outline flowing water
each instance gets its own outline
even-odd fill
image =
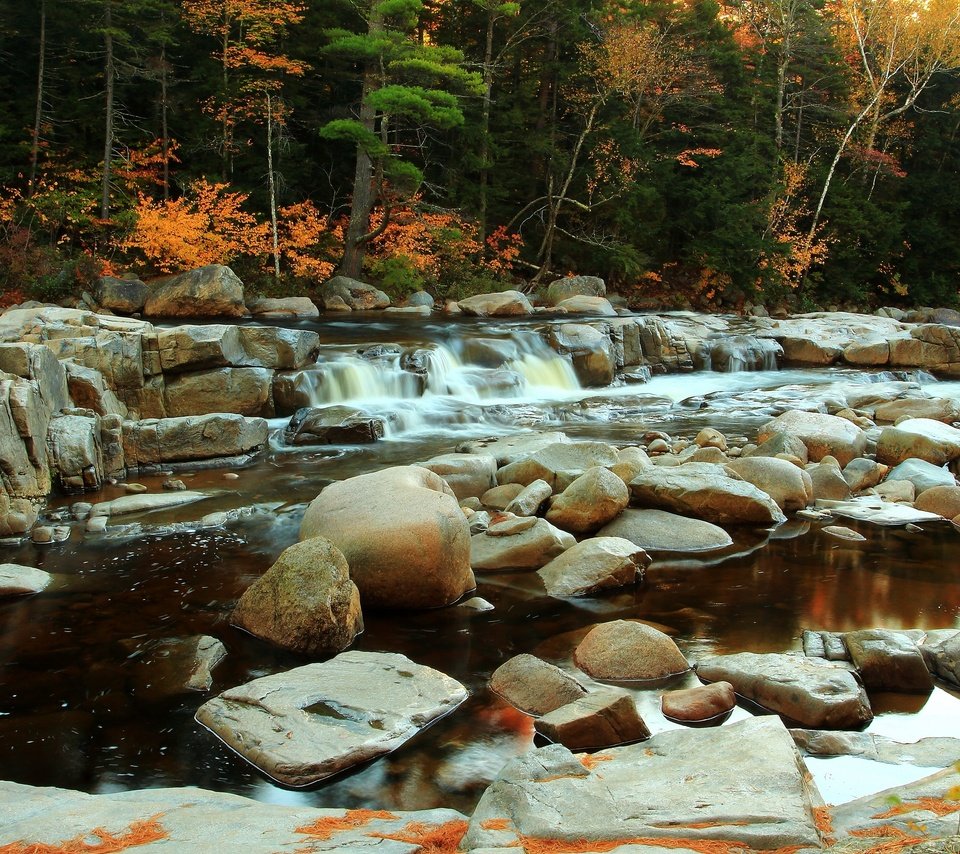
[[[34,565],[60,576],[53,591],[0,604],[0,776],[23,783],[72,787],[94,792],[193,784],[273,802],[398,809],[450,806],[468,812],[505,761],[532,746],[533,722],[488,693],[489,674],[511,655],[531,651],[563,666],[581,636],[597,621],[639,618],[669,631],[690,660],[725,651],[798,651],[803,629],[960,627],[960,580],[955,557],[958,534],[949,523],[927,524],[918,532],[850,523],[868,538],[863,544],[840,541],[820,532],[818,525],[793,520],[773,531],[731,528],[736,544],[719,555],[654,560],[642,585],[594,597],[560,601],[543,595],[535,573],[478,574],[477,593],[495,606],[487,612],[455,607],[422,612],[365,613],[366,630],[356,643],[358,649],[398,651],[462,680],[472,695],[465,705],[389,756],[306,790],[289,791],[265,778],[192,720],[204,694],[169,694],[160,675],[140,661],[149,641],[205,633],[222,639],[230,654],[214,672],[214,691],[307,662],[231,628],[228,614],[239,596],[297,536],[301,513],[326,483],[353,475],[452,451],[464,440],[536,430],[564,430],[570,437],[636,445],[650,430],[690,437],[707,424],[724,431],[732,441],[752,439],[759,425],[788,408],[817,408],[872,383],[913,383],[936,395],[960,397],[960,387],[919,374],[903,377],[847,369],[693,373],[594,390],[581,389],[568,362],[545,347],[534,323],[412,320],[378,315],[307,324],[321,334],[322,354],[302,380],[315,404],[343,403],[386,420],[387,435],[373,445],[289,447],[282,438],[287,419],[275,419],[269,452],[230,480],[219,470],[177,473],[190,487],[210,494],[202,504],[113,523],[105,535],[85,535],[79,524],[66,544],[3,548],[0,561]],[[939,688],[930,698],[874,697],[879,714],[870,730],[909,742],[928,735],[955,735],[960,700]],[[922,773],[916,769],[861,764],[862,759],[811,762],[828,801],[839,802]],[[672,727],[660,714],[655,690],[636,690],[637,703],[653,731]],[[217,509],[231,512],[225,527],[204,529],[194,520]],[[726,367],[743,365],[734,340],[723,359]],[[114,485],[83,499],[105,500],[125,493]],[[54,517],[76,499],[53,499],[47,512]],[[165,476],[138,479],[157,492]]]

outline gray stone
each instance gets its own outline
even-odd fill
[[[213,413],[208,415],[123,422],[123,449],[127,466],[131,469],[168,463],[232,457],[256,451],[263,447],[269,437],[267,420],[232,414]]]
[[[774,431],[745,456],[750,457],[772,457],[783,456],[796,457],[805,465],[808,461],[808,453],[806,445],[799,437],[783,431]]]
[[[604,297],[577,295],[562,300],[555,305],[554,309],[559,312],[586,314],[607,317],[617,317],[617,312],[608,300]]]
[[[612,688],[604,688],[590,693],[583,697],[546,714],[535,721],[535,730],[541,735],[572,750],[582,750],[604,748],[643,740],[650,737],[650,731],[639,714],[632,696],[629,692]]]
[[[911,507],[884,501],[878,497],[866,495],[846,501],[818,501],[816,506],[828,509],[834,515],[879,525],[894,526],[930,521],[938,521],[942,518],[937,514],[917,510]]]
[[[527,488],[521,484],[504,484],[492,488],[480,496],[481,503],[490,509],[502,511],[522,492]]]
[[[887,481],[906,480],[914,484],[916,492],[920,493],[935,486],[953,486],[957,485],[956,479],[947,469],[919,459],[908,459],[891,469],[887,476]]]
[[[303,318],[319,318],[319,308],[307,297],[266,298],[261,297],[247,304],[248,308],[254,317],[261,317],[282,318],[286,317]]]
[[[576,534],[585,534],[594,532],[613,520],[627,507],[630,499],[629,488],[619,476],[606,468],[597,466],[589,469],[574,481],[561,493],[554,497],[546,514],[547,520],[558,527]]]
[[[337,300],[352,310],[358,311],[383,309],[390,305],[390,299],[388,295],[371,285],[345,276],[335,276],[322,285],[320,293],[326,310],[331,310]]]
[[[0,563],[0,598],[11,597],[38,593],[44,590],[52,580],[52,576],[45,571],[30,567],[11,563]]]
[[[850,487],[839,466],[831,456],[824,462],[810,464],[806,470],[810,477],[813,489],[813,496],[816,501],[844,501],[850,498],[852,493]]]
[[[415,663],[401,654],[349,651],[323,663],[315,663],[258,679],[226,691],[199,708],[196,719],[269,777],[292,787],[309,785],[352,766],[395,749],[429,723],[453,710],[468,696],[462,684],[437,671]]]
[[[546,714],[586,695],[588,690],[576,679],[558,667],[532,655],[524,653],[510,658],[494,671],[489,682],[490,689],[519,710],[532,715]]]
[[[883,479],[889,470],[887,466],[879,464],[872,460],[865,458],[858,458],[853,460],[844,467],[842,473],[850,488],[854,493],[877,486]]]
[[[212,672],[227,655],[226,649],[220,640],[204,634],[190,637],[127,641],[122,644],[129,652],[127,660],[127,671],[132,682],[132,692],[140,698],[156,701],[193,691],[208,691],[212,684]]]
[[[594,678],[615,681],[656,680],[688,671],[690,665],[673,640],[667,635],[651,626],[633,621],[618,620],[596,625],[584,638],[576,648],[574,658],[576,665]]]
[[[669,551],[694,553],[717,550],[732,545],[733,540],[725,530],[711,523],[656,509],[638,509],[628,508],[616,519],[599,530],[596,536],[625,538],[649,552]]]
[[[533,308],[528,299],[522,292],[511,290],[505,292],[475,295],[459,301],[457,305],[464,314],[483,317],[519,316],[532,314]]]
[[[243,284],[230,268],[219,265],[209,265],[183,274],[152,281],[148,285],[149,290],[143,308],[144,317],[193,317],[218,316],[243,317],[249,314],[244,301]]]
[[[209,498],[209,494],[196,491],[179,491],[168,493],[126,495],[115,499],[97,503],[92,506],[91,517],[106,516],[115,516],[169,509]]]
[[[850,672],[821,660],[783,654],[738,653],[713,657],[699,662],[696,667],[698,676],[707,681],[729,681],[739,695],[802,726],[825,729],[858,729],[874,718],[865,691]]]
[[[468,497],[479,497],[497,485],[496,475],[497,469],[495,460],[485,454],[475,454],[455,453],[436,456],[426,461],[417,464],[439,475],[445,480],[460,501]]]
[[[545,303],[550,306],[554,306],[567,299],[578,296],[601,297],[606,297],[606,288],[604,279],[597,277],[583,275],[556,279],[548,285],[545,295]]]
[[[51,420],[47,435],[47,444],[50,454],[51,467],[56,474],[63,489],[68,492],[99,489],[104,480],[103,454],[101,442],[99,417],[92,413],[90,415],[70,414],[59,415]]]
[[[604,759],[591,772],[560,744],[534,750],[508,763],[480,800],[461,845],[462,850],[519,850],[523,837],[572,846],[583,852],[589,842],[603,843],[598,850],[611,850],[611,844],[627,845],[635,839],[654,846],[656,839],[670,840],[671,849],[684,838],[711,839],[743,844],[756,851],[791,846],[821,848],[812,810],[817,798],[805,780],[806,772],[788,733],[776,717],[754,718],[720,728],[661,732],[641,744],[605,750]]]
[[[809,474],[801,468],[785,460],[774,457],[753,456],[729,462],[726,467],[770,496],[783,511],[789,512],[805,508],[814,501],[814,491],[812,481]]]
[[[845,419],[836,416],[819,413],[791,410],[762,426],[758,433],[758,442],[762,443],[776,433],[787,433],[800,439],[806,445],[810,461],[819,461],[826,455],[834,456],[842,467],[855,457],[862,456],[866,448],[867,438],[863,430]]]
[[[458,452],[487,454],[495,458],[499,467],[516,462],[558,443],[570,443],[570,439],[563,433],[556,431],[540,432],[496,439],[469,440],[456,447]]]
[[[178,374],[166,381],[163,394],[164,413],[171,417],[194,416],[213,413],[231,413],[251,417],[273,417],[275,411],[272,396],[272,369],[257,367],[231,367],[212,370]]]
[[[869,691],[881,691],[927,695],[934,689],[933,681],[918,647],[908,634],[884,629],[864,629],[845,633],[844,640],[852,661],[859,672],[864,686]]]
[[[615,447],[599,442],[570,442],[564,441],[549,444],[523,458],[504,465],[498,472],[498,482],[502,484],[515,482],[527,485],[538,479],[546,481],[554,491],[561,491],[587,470],[595,466],[609,467],[619,462],[619,455]]]
[[[534,517],[539,513],[541,507],[553,494],[551,486],[546,480],[538,479],[522,487],[512,500],[507,503],[503,511],[520,516]],[[515,486],[522,486],[519,484],[504,484],[504,487]]]
[[[847,527],[831,525],[822,528],[823,532],[831,536],[848,541],[855,541],[859,542],[866,541],[866,537],[859,533]]]
[[[558,597],[578,596],[602,590],[630,585],[642,581],[645,570],[651,560],[644,550],[628,540],[609,536],[597,536],[574,545],[537,571],[550,595]]]
[[[868,732],[856,732],[796,729],[790,732],[798,747],[804,754],[814,756],[853,756],[887,764],[901,764],[932,768],[947,768],[960,760],[960,738],[942,737],[926,737],[910,743],[902,743],[883,736]]]
[[[600,387],[609,385],[613,380],[615,374],[616,362],[613,346],[609,336],[589,325],[568,323],[550,329],[550,344],[560,355],[570,355],[579,382],[586,387]]]
[[[955,686],[960,686],[960,631],[951,636],[934,642],[928,641],[920,646],[920,650],[929,669],[935,676]]]
[[[148,288],[139,278],[117,278],[103,275],[99,280],[95,289],[95,297],[97,302],[102,308],[122,314],[135,314],[143,310],[148,294]]]
[[[528,569],[538,569],[574,545],[576,541],[572,535],[555,527],[545,520],[538,518],[532,525],[509,536],[497,535],[496,530],[474,535],[470,542],[470,559],[472,568],[477,571]]]
[[[386,427],[385,420],[380,417],[367,415],[362,411],[348,405],[334,405],[323,407],[311,407],[300,409],[294,414],[284,432],[284,439],[288,444],[299,445],[322,444],[370,444],[384,437]]]

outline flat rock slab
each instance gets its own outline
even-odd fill
[[[261,678],[229,690],[201,706],[196,715],[197,720],[264,773],[283,784],[296,787],[309,785],[347,768],[395,749],[431,722],[456,708],[468,696],[465,688],[454,679],[399,654],[349,651],[329,660]]]
[[[821,499],[816,501],[816,508],[827,509],[834,515],[884,526],[894,526],[943,520],[938,514],[917,510],[911,507],[883,501],[869,495],[845,501],[837,501]]]
[[[732,684],[737,694],[802,726],[823,729],[859,729],[874,717],[865,692],[851,672],[819,659],[783,654],[739,653],[719,656],[701,661],[696,667],[698,676],[710,682],[726,681]]]
[[[40,788],[0,781],[0,849],[15,844],[52,846],[59,850],[64,842],[81,836],[89,842],[100,841],[90,831],[99,827],[123,840],[142,822],[156,822],[141,828],[138,840],[123,846],[159,854],[208,854],[213,851],[242,851],[246,854],[276,854],[281,851],[368,851],[378,854],[413,854],[423,849],[416,840],[435,830],[457,832],[467,825],[463,814],[447,809],[401,812],[308,808],[261,803],[244,797],[191,787],[142,790],[96,795],[58,788]]]
[[[845,633],[844,638],[845,644],[867,690],[920,694],[927,695],[933,690],[934,682],[921,653],[913,639],[907,633],[884,629],[864,629]]]
[[[620,516],[599,530],[597,536],[620,537],[629,540],[647,551],[663,551],[696,553],[721,549],[733,545],[733,540],[723,528],[708,522],[656,509],[626,509]]]
[[[852,756],[893,765],[910,765],[932,768],[946,768],[960,761],[960,738],[944,737],[928,737],[912,743],[902,743],[886,737],[867,732],[853,732],[795,729],[790,733],[802,754],[825,757],[832,756]]]
[[[820,837],[814,823],[811,800],[819,799],[805,781],[805,769],[786,729],[775,717],[761,717],[714,729],[667,731],[639,744],[612,749],[592,756],[589,769],[560,744],[532,751],[508,763],[482,797],[473,816],[461,849],[522,850],[532,843],[582,842],[576,851],[589,851],[589,843],[598,842],[598,850],[611,851],[610,843],[655,845],[658,840],[703,840],[726,840],[760,850],[800,845],[820,848]]]
[[[115,499],[95,504],[91,510],[91,517],[104,516],[114,516],[168,509],[202,500],[211,497],[207,493],[192,491],[177,491],[175,492],[125,495]]]
[[[50,574],[42,570],[18,564],[2,563],[0,567],[0,599],[10,597],[33,594],[40,592],[46,588],[52,579]]]

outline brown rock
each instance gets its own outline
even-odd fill
[[[665,717],[677,721],[695,723],[719,717],[731,711],[736,706],[736,694],[731,683],[724,681],[664,693],[661,698],[661,709]]]
[[[544,715],[588,694],[586,688],[573,677],[558,667],[529,654],[521,654],[511,658],[494,671],[489,682],[490,689],[523,712],[534,715]]]
[[[590,631],[577,647],[574,656],[577,665],[593,678],[620,681],[658,679],[684,672],[690,669],[689,664],[673,640],[661,631],[645,624],[631,621],[618,620],[600,624]]]
[[[535,720],[535,731],[554,742],[562,744],[573,751],[608,747],[643,740],[650,737],[650,731],[638,713],[634,700],[628,692],[610,687],[590,693]]]

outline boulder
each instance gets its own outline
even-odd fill
[[[844,641],[852,661],[859,672],[864,686],[868,691],[880,691],[928,695],[933,689],[933,681],[918,647],[910,636],[902,632],[883,629],[865,629],[844,633]]]
[[[275,563],[242,594],[232,614],[231,622],[255,636],[292,651],[313,657],[327,657],[346,649],[363,629],[359,591],[352,581],[346,559],[336,547],[323,537],[312,537],[285,549]]]
[[[162,493],[150,494],[146,493],[121,496],[115,499],[99,502],[93,505],[90,511],[90,517],[111,516],[125,515],[165,510],[192,503],[209,498],[209,494],[197,491],[178,491]]]
[[[592,326],[584,324],[569,323],[550,328],[549,343],[560,355],[569,355],[579,382],[586,387],[600,387],[609,385],[613,381],[616,365],[615,353],[610,337]]]
[[[549,594],[556,597],[578,596],[606,589],[626,586],[642,581],[645,570],[651,560],[644,550],[628,540],[609,536],[598,536],[575,544],[537,571]]]
[[[843,349],[836,344],[805,337],[784,336],[778,338],[783,350],[783,360],[788,363],[796,363],[819,366],[827,366],[835,363],[842,357]]]
[[[100,489],[104,476],[103,457],[99,416],[91,415],[71,414],[59,415],[51,420],[47,435],[47,445],[50,456],[51,469],[55,472],[62,488],[68,492]]]
[[[457,304],[461,312],[468,315],[481,317],[522,316],[532,314],[533,308],[527,297],[521,292],[514,290],[504,292],[475,295],[459,301]]]
[[[519,491],[503,510],[507,513],[511,513],[520,516],[533,516],[538,515],[542,505],[552,496],[553,492],[549,483],[542,479],[538,479],[522,487]],[[504,484],[504,486],[520,486],[520,484]]]
[[[833,515],[884,526],[897,526],[941,520],[940,516],[903,505],[884,501],[877,496],[867,494],[845,501],[817,501]]]
[[[489,679],[489,688],[512,705],[525,713],[538,716],[551,712],[586,695],[588,690],[573,677],[558,667],[529,654],[524,653],[513,657],[496,669]]]
[[[633,621],[617,620],[597,625],[585,636],[575,650],[574,659],[577,665],[593,678],[614,681],[655,680],[689,671],[690,665],[675,643],[668,635],[648,625]]]
[[[895,423],[903,419],[931,419],[950,424],[960,420],[960,404],[952,398],[903,398],[884,402],[877,405],[874,410],[873,417],[875,421],[883,423]]]
[[[871,720],[873,715],[866,693],[851,672],[823,660],[785,654],[739,653],[708,658],[696,664],[697,675],[710,682],[726,681],[732,684],[737,694],[804,727],[823,729],[859,729]]]
[[[806,471],[783,459],[772,457],[756,456],[734,460],[728,463],[727,467],[745,480],[770,496],[783,511],[790,512],[804,508],[814,500],[814,492],[812,480]]]
[[[834,456],[842,467],[855,457],[862,456],[866,448],[867,437],[863,430],[845,419],[833,415],[795,410],[790,410],[762,426],[758,434],[758,442],[762,443],[776,433],[787,433],[800,439],[806,445],[810,461],[819,461],[826,455]]]
[[[228,413],[253,417],[273,417],[272,381],[273,373],[270,369],[254,367],[233,367],[206,371],[177,374],[166,380],[163,401],[166,415],[170,417],[193,416],[215,413]]]
[[[527,488],[520,484],[511,483],[494,487],[488,490],[480,496],[482,505],[493,510],[502,511],[521,493]]]
[[[98,281],[94,291],[94,296],[97,302],[102,308],[121,314],[129,315],[139,313],[143,311],[149,291],[148,287],[139,278],[117,278],[109,276],[103,276]]]
[[[123,422],[122,431],[123,451],[127,466],[132,469],[175,462],[227,458],[254,453],[264,446],[268,438],[268,423],[263,419],[231,414],[210,414],[198,416]]]
[[[144,317],[243,317],[249,314],[245,304],[242,282],[230,268],[220,265],[209,265],[183,274],[152,281],[148,285],[149,290],[143,308]]]
[[[343,553],[350,568],[351,578],[359,589],[364,607],[393,608],[421,608],[448,605],[476,586],[470,566],[470,528],[450,488],[437,474],[416,466],[399,466],[346,479],[327,486],[306,510],[300,529],[300,540],[324,535]]]
[[[822,500],[841,501],[849,499],[852,493],[849,484],[836,460],[832,457],[827,457],[821,462],[807,465],[806,472],[810,476],[814,499],[818,501]]]
[[[99,416],[115,414],[125,418],[128,413],[127,407],[119,400],[114,392],[107,384],[102,374],[97,370],[68,361],[62,363],[65,370],[70,398],[76,407],[91,410]]]
[[[467,363],[493,369],[499,368],[519,357],[519,352],[516,342],[508,339],[492,338],[478,338],[468,337],[463,343],[463,348],[461,358]]]
[[[916,496],[916,489],[913,483],[908,480],[890,480],[888,479],[878,484],[874,490],[878,496],[887,501],[901,503],[913,503]]]
[[[554,497],[546,514],[547,520],[558,527],[576,534],[582,534],[594,532],[617,517],[629,505],[630,493],[623,480],[607,468],[598,466],[589,469],[574,481],[561,493]]]
[[[928,641],[920,645],[920,650],[930,672],[940,679],[954,686],[960,687],[960,630],[953,635],[934,642]]]
[[[388,295],[371,285],[345,276],[335,276],[323,284],[320,290],[320,295],[326,310],[338,310],[343,307],[358,311],[383,309],[390,305],[390,299]]]
[[[48,572],[31,567],[9,563],[0,563],[0,599],[5,598],[38,593],[44,590],[50,584],[52,577]]]
[[[952,519],[960,514],[960,486],[936,486],[917,494],[914,503],[915,509],[938,514],[948,519]]]
[[[559,303],[570,298],[579,296],[596,297],[606,297],[606,285],[602,278],[590,276],[574,276],[555,280],[548,285],[545,295],[545,303],[550,306],[555,306]]]
[[[694,439],[694,443],[701,448],[715,448],[720,450],[726,452],[728,448],[726,438],[723,433],[713,428],[706,427],[700,430]]]
[[[666,692],[661,697],[661,711],[667,719],[684,723],[701,723],[714,719],[717,724],[736,707],[736,694],[730,682],[721,681],[705,685],[700,685],[690,688]]]
[[[941,466],[960,457],[960,429],[932,419],[916,418],[903,421],[895,426],[883,428],[877,441],[876,457],[878,462],[893,466],[912,458],[923,460],[937,466]]]
[[[806,780],[806,771],[788,732],[779,720],[770,716],[748,719],[725,727],[661,732],[641,744],[606,749],[598,761],[582,763],[562,745],[552,745],[531,751],[509,762],[481,797],[460,846],[463,851],[508,852],[523,850],[583,851],[686,850],[685,840],[698,850],[742,847],[755,851],[792,847],[820,850],[822,842],[813,817],[813,805],[820,801]],[[664,839],[663,849],[656,845],[657,839]]]
[[[920,459],[910,458],[891,469],[886,477],[888,481],[906,480],[913,484],[918,494],[935,486],[956,486],[957,482],[954,476],[945,468]]]
[[[166,375],[227,367],[255,367],[282,370],[300,369],[313,362],[319,348],[319,336],[316,332],[268,326],[239,326],[213,324],[201,326],[185,325],[157,331],[156,337],[161,369]]]
[[[527,485],[538,479],[546,481],[553,491],[562,491],[586,470],[595,466],[613,466],[619,461],[619,455],[615,447],[599,442],[554,442],[524,458],[507,464],[500,468],[497,475],[499,483],[519,483]]]
[[[155,702],[193,691],[205,692],[209,690],[213,682],[212,672],[228,654],[221,640],[207,635],[196,635],[182,638],[139,639],[121,642],[122,646],[129,650],[127,670],[132,683],[131,692],[139,698]]]
[[[534,724],[536,732],[553,742],[562,744],[570,750],[583,750],[605,748],[640,741],[650,737],[650,731],[640,716],[631,694],[626,691],[609,687],[588,694],[537,719]]]
[[[394,750],[432,721],[452,711],[468,697],[465,687],[451,678],[399,654],[349,651],[323,663],[315,663],[263,677],[226,691],[199,708],[195,719],[270,778],[292,787],[307,786],[347,768]]]
[[[307,297],[297,297],[275,298],[260,297],[248,303],[248,309],[253,317],[272,318],[319,318],[319,310],[312,300]]]
[[[720,372],[756,371],[761,370],[776,370],[784,351],[780,344],[770,338],[759,338],[753,335],[732,335],[724,332],[717,338],[704,343],[711,369]]]
[[[597,537],[623,538],[648,551],[689,552],[693,553],[717,550],[732,545],[733,541],[729,534],[721,528],[703,520],[695,519],[656,509],[638,509],[628,508],[613,521],[597,531]]]
[[[600,316],[613,317],[617,316],[617,312],[605,297],[579,295],[566,298],[555,304],[554,309],[559,312],[586,314]]]
[[[759,444],[748,454],[744,454],[745,457],[767,457],[794,458],[799,459],[802,464],[806,465],[809,459],[806,444],[798,437],[782,431],[778,431],[771,434]]]
[[[576,541],[572,535],[555,527],[544,519],[527,517],[522,528],[511,523],[509,529],[493,524],[484,532],[470,538],[470,560],[473,570],[482,571],[538,569],[574,545]]]
[[[367,444],[375,442],[384,437],[386,426],[385,420],[377,416],[370,416],[358,409],[343,404],[323,407],[307,407],[298,410],[291,419],[284,431],[284,439],[288,444],[297,445],[324,444]]]
[[[526,458],[555,444],[570,443],[570,439],[563,433],[558,431],[546,431],[492,439],[471,440],[461,443],[457,448],[457,452],[476,453],[484,453],[494,457],[500,467]]]
[[[858,458],[850,461],[844,468],[842,474],[853,493],[876,487],[883,479],[889,470],[887,466],[879,464],[867,458]]]
[[[785,516],[772,498],[752,484],[729,475],[722,466],[706,463],[691,463],[668,469],[655,466],[642,470],[629,484],[633,502],[642,507],[652,507],[695,517],[718,524],[734,523],[777,524],[785,522]]]
[[[497,468],[495,460],[488,455],[478,454],[452,453],[436,456],[426,461],[417,464],[441,476],[460,501],[468,497],[479,497],[497,485]]]

